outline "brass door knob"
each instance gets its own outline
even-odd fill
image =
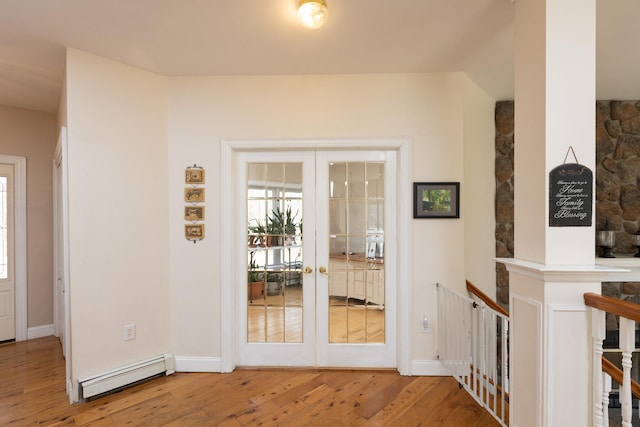
[[[304,274],[311,274],[313,273],[313,269],[309,266],[306,266],[304,270]]]
[[[326,267],[324,266],[320,266],[318,271],[320,272],[318,273],[324,274],[328,274],[328,271]]]

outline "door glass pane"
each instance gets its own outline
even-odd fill
[[[248,163],[247,190],[247,282],[248,286],[247,333],[248,342],[288,343],[302,342],[302,287],[303,283],[302,270],[302,164],[294,163]]]
[[[369,163],[366,172],[366,176],[367,194],[369,200],[380,199],[384,199],[384,164],[382,163],[374,164],[376,163]]]
[[[332,198],[344,199],[346,197],[347,187],[347,172],[346,170],[347,164],[343,163],[331,163],[329,170],[329,197]]]
[[[365,182],[366,184],[365,175],[366,174],[365,167],[365,163],[347,163],[347,176],[348,196],[350,201],[353,201],[357,199],[365,199]]]
[[[385,343],[385,326],[384,233],[384,163],[360,162],[329,164],[329,225],[330,229],[329,242],[330,253],[329,266],[329,343]]]
[[[365,209],[365,200],[361,199],[349,198],[348,203],[347,226],[349,235],[363,236],[366,229],[366,223],[367,217]]]
[[[346,226],[347,216],[346,201],[343,199],[334,198],[329,200],[329,216],[330,220],[329,225],[329,233],[333,235],[339,234],[342,235],[346,234]]]

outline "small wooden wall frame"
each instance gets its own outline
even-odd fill
[[[184,201],[192,203],[201,203],[205,201],[205,188],[190,187],[186,187],[184,191]]]
[[[204,239],[205,233],[204,224],[185,224],[185,239],[196,241]]]
[[[196,222],[205,220],[205,206],[185,206],[184,211],[184,217],[185,221],[191,221]]]
[[[194,184],[196,185],[205,183],[205,172],[204,168],[198,166],[194,164],[195,165],[185,168],[185,184]]]

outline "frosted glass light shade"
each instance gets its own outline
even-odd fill
[[[328,14],[328,10],[324,0],[301,0],[298,9],[298,15],[304,26],[313,29],[321,27],[326,21]]]

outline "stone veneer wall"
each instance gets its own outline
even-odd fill
[[[640,101],[614,101],[597,101],[595,118],[596,132],[596,215],[595,222],[596,230],[604,229],[605,223],[616,232],[616,246],[613,250],[613,254],[629,256],[636,253],[638,249],[633,246],[632,235],[640,229]],[[496,186],[495,204],[496,226],[496,257],[514,257],[513,229],[514,225],[513,201],[514,129],[514,101],[496,102],[495,117],[496,136],[495,143],[495,164]],[[603,284],[603,294],[640,304],[640,283],[629,283],[609,282]],[[508,273],[503,264],[497,263],[496,300],[504,306],[508,307],[509,283]],[[616,329],[613,324],[609,324],[607,329]],[[594,254],[597,248],[594,240]]]
[[[616,230],[616,245],[613,254],[626,255],[636,254],[637,250],[633,245],[632,236],[640,228],[640,190],[639,186],[640,172],[640,102],[624,101],[597,101],[596,108],[596,230],[602,230],[607,222],[610,228]]]
[[[640,229],[640,101],[615,101],[596,101],[596,230],[602,230],[607,224],[609,228],[616,230],[616,245],[612,252],[617,256],[631,256],[637,252],[637,248],[633,246],[633,234]],[[604,295],[640,304],[640,283],[630,282],[605,282],[601,288]],[[607,330],[614,330],[618,329],[616,316],[607,314]],[[597,255],[601,255],[601,249],[597,247]]]
[[[496,240],[496,257],[513,258],[514,254],[514,101],[502,101],[496,103],[495,116],[496,137],[495,142],[495,169],[496,183],[495,204],[496,228],[495,232]],[[504,307],[508,309],[509,301],[509,276],[504,264],[496,263],[496,301]]]

